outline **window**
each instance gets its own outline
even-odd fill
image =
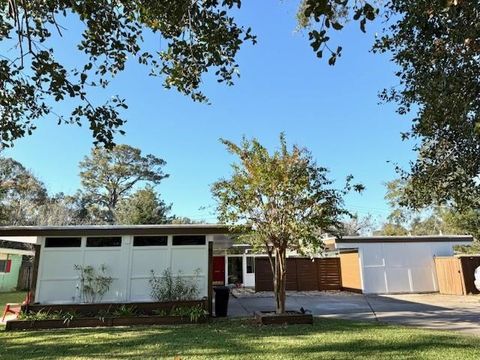
[[[0,260],[0,273],[8,273],[10,272],[11,264],[11,260]]]
[[[81,238],[79,237],[54,237],[48,238],[48,236],[45,240],[45,247],[48,248],[63,248],[80,247],[81,245]]]
[[[87,240],[87,247],[120,247],[121,245],[121,237],[88,237]]]
[[[168,237],[166,236],[135,236],[133,246],[165,246],[167,245]]]
[[[206,243],[206,236],[202,235],[184,235],[180,236],[173,236],[173,246],[192,245],[205,245]]]
[[[251,256],[247,256],[249,257],[246,257],[246,273],[251,274],[255,273],[255,258]]]

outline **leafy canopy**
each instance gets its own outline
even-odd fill
[[[471,209],[460,211],[454,206],[430,206],[419,211],[406,206],[405,200],[407,183],[402,179],[396,179],[386,184],[387,188],[387,192],[385,198],[391,207],[391,211],[381,229],[374,233],[378,235],[427,235],[450,234],[465,234],[472,235],[476,240],[480,240],[480,211],[477,209]]]
[[[129,225],[142,224],[162,224],[170,222],[172,219],[167,215],[171,209],[171,205],[167,205],[159,196],[155,190],[151,185],[147,185],[145,188],[138,190],[130,196],[121,200],[115,211],[116,224],[125,224]]]
[[[7,225],[35,225],[37,216],[41,206],[48,197],[45,185],[20,163],[10,158],[0,157],[0,223]]]
[[[157,157],[151,154],[143,155],[139,149],[126,145],[117,145],[113,149],[109,150],[102,148],[96,148],[92,149],[91,155],[86,157],[79,165],[81,170],[80,175],[83,189],[82,194],[90,211],[95,214],[100,219],[108,223],[115,223],[115,212],[120,201],[129,196],[136,186],[143,183],[157,185],[169,175],[163,172],[163,168],[166,163],[163,159]]]
[[[252,231],[248,239],[257,247],[271,246],[278,248],[296,250],[303,254],[313,254],[320,248],[320,233],[341,228],[341,218],[349,213],[343,206],[343,196],[352,188],[358,191],[363,190],[363,185],[351,185],[352,177],[348,177],[346,187],[341,190],[334,189],[326,168],[317,166],[310,153],[307,149],[296,146],[289,150],[283,133],[280,137],[280,148],[271,154],[257,139],[249,140],[245,138],[239,146],[228,140],[221,140],[229,152],[237,156],[241,162],[232,164],[233,173],[230,178],[217,181],[212,187],[212,192],[218,203],[217,210],[221,221]]]
[[[113,146],[113,137],[125,122],[120,111],[128,106],[118,95],[103,104],[98,104],[89,94],[93,87],[106,88],[113,77],[125,69],[129,57],[147,66],[152,76],[163,76],[165,88],[174,88],[198,101],[208,101],[200,89],[203,74],[214,69],[217,81],[231,85],[237,70],[235,57],[243,41],[255,41],[249,30],[237,25],[229,13],[235,7],[240,7],[241,0],[170,1],[166,0],[128,1],[94,0],[81,1],[49,0],[12,1],[2,0],[0,4],[0,46],[4,49],[0,58],[0,145],[11,146],[14,140],[32,133],[39,119],[52,115],[61,123],[88,124],[96,143],[109,147]],[[77,58],[79,63],[73,66],[61,61],[59,54],[61,49],[53,45],[53,40],[58,40],[72,23],[78,23],[82,26],[81,39],[76,46],[81,55]],[[63,116],[50,104],[70,99],[67,104],[74,104],[69,116]],[[160,40],[159,48],[147,49],[143,37],[152,33]]]
[[[413,121],[411,129],[401,136],[414,139],[418,156],[407,171],[398,169],[404,179],[409,179],[405,197],[410,207],[419,208],[434,204],[453,205],[459,209],[478,209],[480,205],[480,187],[478,178],[480,173],[480,9],[479,1],[455,0],[394,0],[383,2],[348,0],[303,0],[298,16],[300,26],[308,28],[312,47],[320,58],[325,51],[330,55],[329,64],[333,65],[341,53],[343,47],[331,48],[331,33],[342,30],[349,22],[359,21],[361,31],[366,32],[366,22],[379,18],[385,26],[373,44],[373,52],[389,54],[398,69],[395,74],[398,81],[389,89],[383,90],[380,95],[382,101],[397,103],[397,113],[410,116]]]

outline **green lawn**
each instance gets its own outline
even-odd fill
[[[21,303],[25,300],[26,294],[26,292],[0,292],[0,308],[3,313],[4,304],[8,303]]]
[[[298,360],[327,358],[342,359],[364,358],[375,359],[421,358],[434,359],[480,359],[480,344],[478,338],[437,331],[429,331],[395,326],[334,320],[316,320],[315,325],[308,325],[281,327],[260,327],[245,320],[232,320],[200,325],[192,325],[169,327],[144,327],[23,332],[0,332],[0,342],[1,356],[2,360],[23,358],[34,359],[55,358],[72,359],[108,358],[113,359],[146,359],[150,358],[183,359],[254,359],[269,360],[294,359]]]

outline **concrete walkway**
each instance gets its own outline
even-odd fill
[[[300,293],[292,292],[287,294],[287,309],[296,310],[303,308],[309,310],[316,316],[333,318],[388,322],[434,329],[451,330],[480,335],[480,296],[453,296],[434,294],[388,295],[383,296],[354,294],[343,292],[306,292]],[[258,294],[237,294],[237,297],[230,296],[229,309],[229,316],[250,316],[256,311],[264,311],[273,310],[274,306],[273,293],[260,293]]]

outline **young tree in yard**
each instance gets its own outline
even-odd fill
[[[286,268],[286,250],[294,250],[306,255],[316,253],[321,247],[321,238],[322,232],[340,228],[342,216],[350,214],[343,208],[343,196],[351,189],[362,191],[363,185],[351,185],[352,177],[348,177],[346,187],[342,190],[331,189],[332,181],[327,178],[327,168],[317,166],[308,150],[294,146],[289,150],[283,133],[280,137],[280,149],[271,154],[256,139],[250,140],[244,139],[239,146],[227,140],[222,140],[228,151],[238,157],[241,162],[232,164],[233,173],[230,179],[219,180],[212,187],[212,192],[218,203],[217,208],[220,220],[244,231],[246,240],[257,249],[262,248],[267,251],[274,279],[274,288],[277,314],[285,312]]]
[[[171,209],[171,205],[166,205],[156,192],[153,187],[147,185],[144,189],[140,189],[130,196],[121,200],[115,212],[116,223],[121,224],[160,224],[169,223],[172,219],[167,215]]]
[[[115,213],[117,206],[121,200],[127,198],[136,186],[146,183],[156,185],[169,176],[164,173],[162,168],[167,162],[151,154],[143,156],[139,149],[126,145],[119,145],[110,150],[102,148],[94,148],[90,156],[85,158],[80,164],[81,173],[80,171],[81,182],[83,189],[82,194],[89,210],[94,217],[107,223],[115,223]]]

